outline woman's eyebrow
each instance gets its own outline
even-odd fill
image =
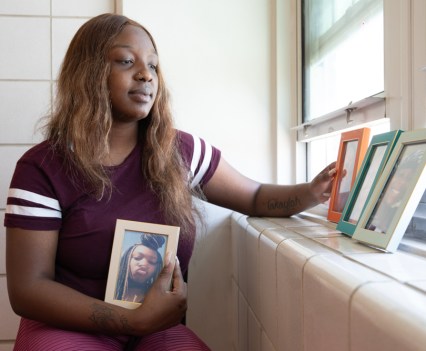
[[[117,43],[119,44],[115,44],[111,46],[111,50],[118,48],[133,49],[134,49],[134,46],[133,46],[129,44],[123,44]],[[152,53],[152,55],[154,55],[158,57],[157,51],[154,49]]]
[[[112,45],[111,49],[120,48],[134,48],[131,45],[127,44],[115,44],[113,45]]]

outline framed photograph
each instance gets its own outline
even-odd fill
[[[368,147],[370,134],[370,128],[360,128],[362,129],[353,130],[348,132],[342,133],[340,142],[338,155],[336,163],[336,174],[331,193],[327,220],[337,223],[340,219],[342,213],[347,201],[358,171],[360,167]]]
[[[397,130],[373,136],[359,171],[356,178],[348,199],[336,228],[345,234],[352,236],[355,230],[358,221],[365,206],[369,199],[377,181],[385,166],[398,139],[402,132],[401,130]]]
[[[390,252],[395,252],[399,244],[426,188],[426,129],[402,133],[385,167],[357,224],[353,238],[359,241]]]
[[[166,254],[170,254],[170,258],[176,256],[180,227],[117,219],[116,225],[107,283],[105,301],[113,304],[132,309],[138,307],[143,301],[146,294],[158,276],[164,265]]]

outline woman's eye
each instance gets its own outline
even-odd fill
[[[157,66],[153,64],[151,64],[149,65],[152,70],[157,71]]]
[[[125,60],[121,60],[120,63],[125,64],[123,65],[133,64],[133,60],[131,59],[123,59]]]

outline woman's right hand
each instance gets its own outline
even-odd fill
[[[141,306],[133,310],[115,305],[90,297],[60,283],[55,280],[55,262],[57,247],[58,231],[35,231],[16,228],[6,228],[6,258],[8,289],[11,305],[15,313],[26,318],[42,322],[61,329],[110,334],[114,335],[121,334],[140,336],[156,331],[163,330],[180,322],[186,310],[186,297],[187,291],[178,262],[175,264],[168,262],[153,285]],[[171,278],[173,283],[173,290],[169,291]]]
[[[156,280],[145,297],[143,303],[135,310],[136,314],[135,319],[132,321],[137,330],[144,330],[143,334],[147,334],[169,328],[180,323],[185,314],[187,307],[187,286],[183,279],[178,259],[176,257],[175,262],[169,260],[164,267]],[[172,289],[170,292],[170,283],[172,280]]]

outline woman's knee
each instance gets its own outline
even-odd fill
[[[189,351],[187,350],[196,351],[211,351],[208,347],[195,333],[185,326],[180,324],[172,328],[159,332],[151,334],[145,337],[141,338],[134,351]]]

